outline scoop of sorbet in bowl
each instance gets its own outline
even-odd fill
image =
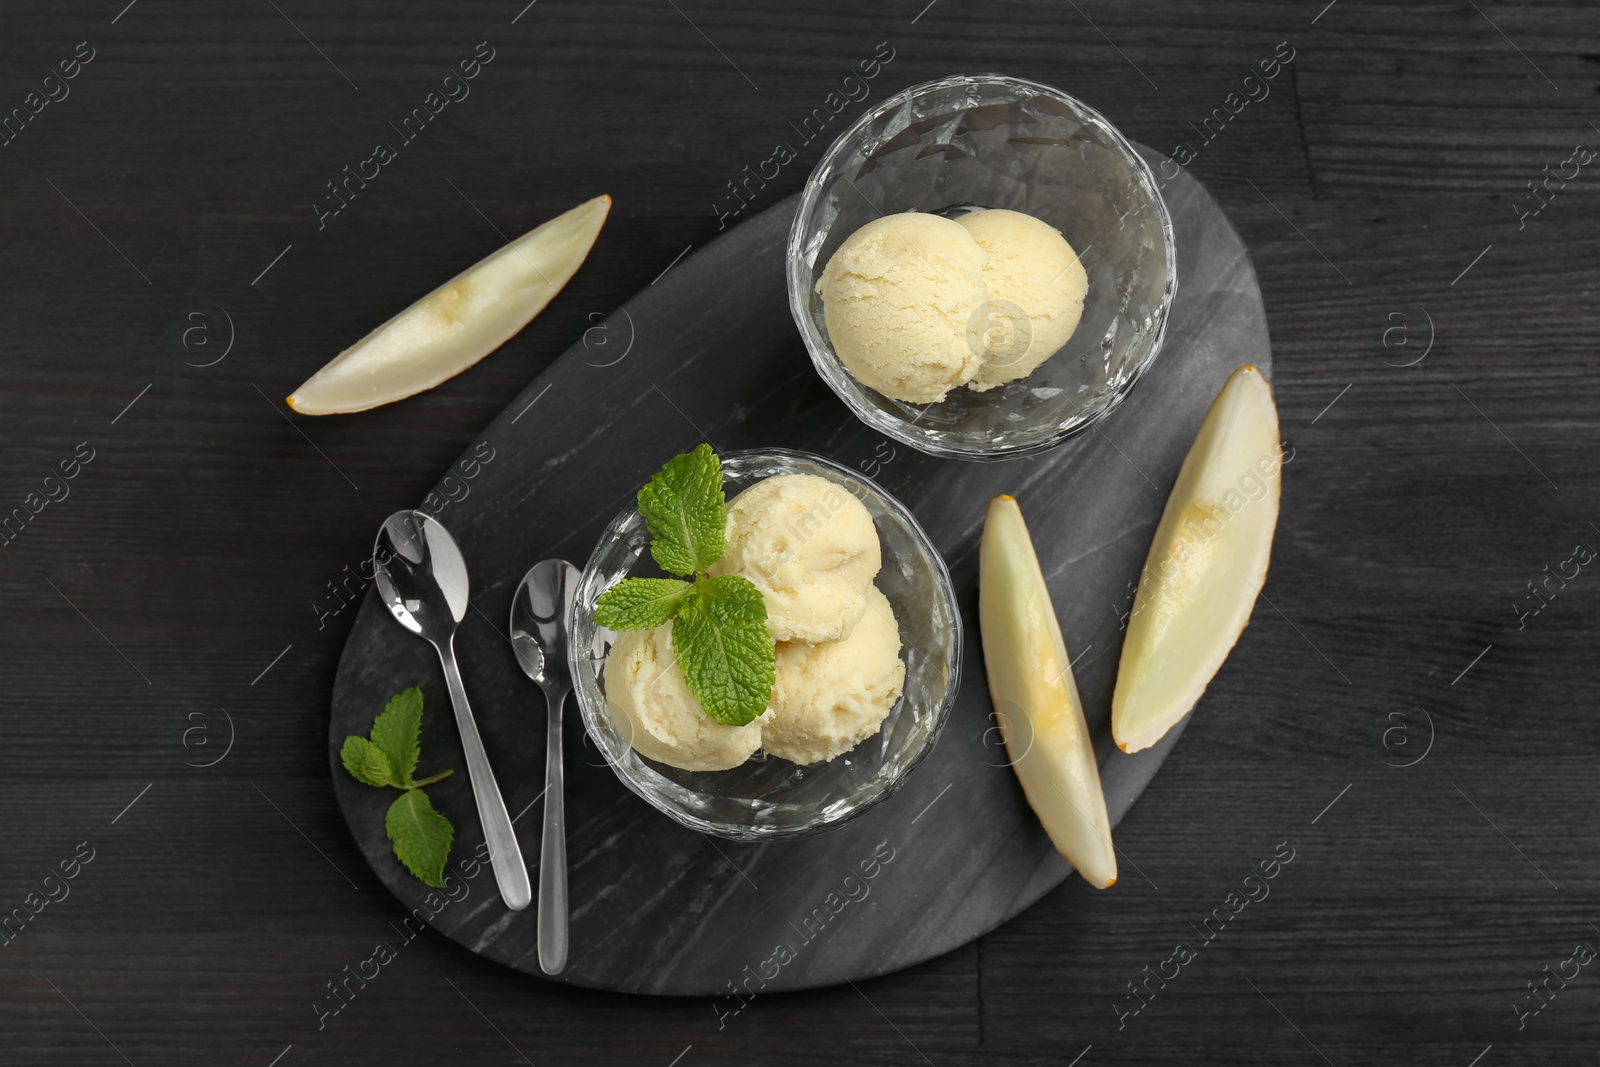
[[[989,257],[982,270],[987,293],[984,306],[975,321],[968,342],[983,353],[982,364],[966,386],[975,391],[986,391],[1030,375],[1069,342],[1081,319],[1088,283],[1087,274],[1077,254],[1060,232],[1041,220],[1021,212],[997,209],[971,212],[957,219]]]
[[[651,630],[620,633],[605,662],[604,683],[617,730],[636,751],[649,758],[669,762],[684,769],[700,771],[724,770],[742,765],[762,745],[762,725],[768,715],[740,727],[714,722],[690,691],[673,654],[670,642],[672,623]]]
[[[762,593],[768,611],[767,627],[775,640],[830,641],[845,637],[867,609],[867,592],[881,565],[881,549],[871,514],[847,489],[815,475],[795,474],[766,478],[740,493],[728,505],[726,555],[708,571],[713,576],[740,574],[752,581]]]
[[[824,643],[784,642],[776,650],[776,682],[769,712],[763,718],[762,747],[772,755],[803,765],[836,759],[876,733],[901,694],[905,673],[898,625],[888,600],[874,587],[868,587],[866,610],[847,638]]]
[[[989,257],[962,224],[933,214],[911,212],[876,218],[851,234],[832,256],[816,288],[823,298],[828,336],[845,367],[864,384],[890,397],[916,404],[942,401],[949,390],[967,382],[978,369],[981,351],[968,344],[968,325],[987,297],[982,270]]]

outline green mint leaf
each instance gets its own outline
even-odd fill
[[[390,761],[384,751],[366,738],[350,734],[345,740],[340,753],[343,764],[351,775],[364,784],[380,787],[400,783],[392,781],[392,770]]]
[[[410,786],[420,755],[420,727],[423,702],[422,692],[419,687],[412,687],[392,697],[381,714],[375,719],[371,733],[371,740],[387,757],[392,768],[392,784],[402,787]]]
[[[766,711],[774,684],[774,642],[765,626],[766,610],[762,594],[747,578],[733,575],[697,581],[674,618],[671,644],[687,684],[710,718],[726,725],[744,725]]]
[[[437,888],[443,888],[443,872],[453,839],[453,827],[447,818],[435,809],[425,793],[419,789],[408,789],[396,798],[386,814],[385,823],[387,835],[393,844],[395,855],[410,873],[428,885]]]
[[[720,461],[709,445],[703,443],[690,452],[673,457],[638,493],[638,506],[651,535],[651,552],[657,563],[667,572],[682,575],[699,574],[718,561],[725,552],[726,515]]]
[[[678,612],[691,587],[687,582],[675,579],[645,578],[634,577],[624,580],[606,591],[597,601],[594,615],[595,625],[618,631],[647,630],[663,625]]]

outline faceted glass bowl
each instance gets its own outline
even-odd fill
[[[987,74],[952,77],[912,87],[877,104],[834,142],[806,183],[788,243],[787,283],[791,311],[819,373],[861,420],[880,432],[929,454],[992,460],[1047,450],[1111,412],[1159,353],[1177,277],[1172,226],[1152,171],[1127,140],[1097,112],[1055,88],[1022,79]],[[1082,318],[1069,343],[1028,377],[982,393],[958,386],[940,403],[925,405],[893,400],[858,382],[844,367],[829,341],[817,282],[834,251],[861,225],[885,215],[913,210],[954,216],[976,208],[1006,208],[1034,215],[1059,230],[1078,254],[1090,280]],[[1015,321],[995,324],[1015,331]]]
[[[763,478],[785,474],[812,474],[834,482],[855,496],[872,516],[882,547],[882,568],[874,581],[890,604],[900,628],[906,675],[902,696],[876,735],[836,759],[803,767],[758,751],[752,760],[737,768],[714,772],[685,771],[654,762],[638,754],[617,729],[606,700],[602,671],[614,633],[593,623],[594,605],[601,594],[626,576],[659,574],[648,551],[649,533],[636,507],[625,510],[609,525],[586,566],[574,600],[569,661],[584,726],[624,785],[656,808],[691,829],[739,841],[801,836],[840,824],[889,797],[932,748],[952,706],[958,688],[961,644],[960,619],[946,566],[912,515],[871,480],[819,456],[777,449],[732,453],[721,460],[728,499]]]

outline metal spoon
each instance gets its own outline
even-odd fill
[[[376,540],[373,559],[375,583],[381,599],[402,626],[433,644],[440,657],[458,728],[473,791],[499,890],[507,907],[516,912],[531,903],[531,885],[510,818],[487,757],[464,688],[453,648],[453,636],[467,608],[469,583],[465,562],[449,531],[422,511],[397,511],[385,521]]]
[[[568,900],[563,788],[562,715],[564,700],[573,687],[567,661],[568,619],[581,571],[563,560],[553,559],[538,563],[526,573],[514,596],[510,618],[510,638],[522,670],[544,690],[548,701],[546,783],[544,798],[544,820],[539,873],[538,950],[540,965],[547,975],[562,972],[568,954]]]

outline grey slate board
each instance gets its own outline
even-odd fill
[[[1270,350],[1260,294],[1245,246],[1209,194],[1184,172],[1164,189],[1177,234],[1179,284],[1163,352],[1122,406],[1098,426],[1044,455],[986,464],[932,458],[889,443],[857,422],[815,374],[788,314],[783,278],[784,244],[797,199],[786,200],[692,254],[588,333],[505,409],[466,456],[494,454],[458,502],[440,484],[438,516],[460,542],[473,576],[472,606],[455,642],[472,702],[531,867],[536,866],[543,771],[543,695],[518,672],[503,631],[515,582],[538,559],[560,555],[582,566],[603,527],[666,458],[708,438],[719,451],[775,445],[817,452],[872,475],[916,514],[949,564],[967,626],[960,696],[936,749],[896,796],[843,828],[801,841],[744,845],[706,838],[673,824],[624,789],[583,734],[574,705],[567,712],[571,959],[559,981],[624,992],[724,996],[725,1011],[738,1010],[740,994],[822,986],[900,969],[963,945],[1026,908],[1070,873],[1028,809],[993,728],[976,622],[976,548],[986,501],[1001,491],[1018,497],[1036,540],[1100,754],[1102,779],[1113,824],[1131,807],[1183,730],[1135,757],[1114,750],[1107,725],[1124,613],[1166,495],[1210,401],[1234,367],[1250,361],[1270,376]],[[343,652],[333,698],[328,755],[336,794],[358,844],[380,878],[413,913],[474,952],[538,975],[534,908],[511,914],[501,904],[486,864],[433,896],[395,861],[381,826],[390,795],[355,783],[338,763],[343,736],[364,732],[391,693],[421,683],[426,697],[422,773],[464,765],[432,648],[402,631],[369,593]],[[473,855],[483,842],[464,772],[430,790],[458,827],[452,868]]]

